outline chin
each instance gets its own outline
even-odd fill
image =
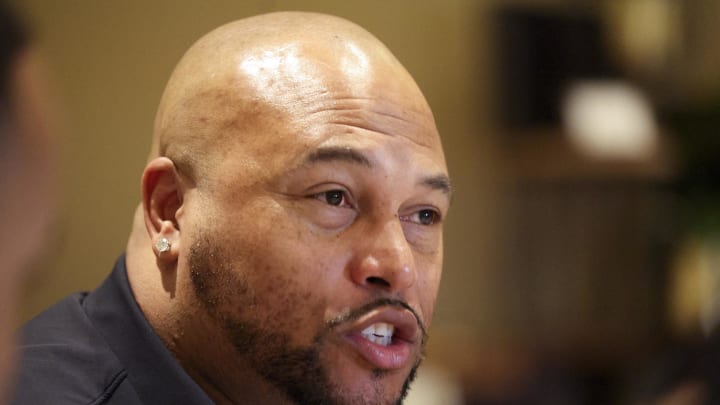
[[[327,360],[325,368],[328,380],[332,382],[333,395],[339,404],[361,404],[388,405],[401,404],[414,377],[416,368],[419,364],[419,360],[398,369],[388,370],[377,368],[355,353],[347,350],[332,350],[324,356]]]

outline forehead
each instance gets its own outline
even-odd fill
[[[279,128],[277,133],[280,143],[295,143],[305,148],[318,144],[326,138],[347,135],[361,137],[372,133],[401,138],[442,154],[442,150],[432,114],[422,94],[408,73],[394,60],[386,60],[390,56],[382,54],[369,54],[353,42],[339,41],[335,49],[308,49],[295,44],[277,48],[260,50],[239,62],[238,66],[254,93],[272,109],[283,111],[286,120],[277,124],[285,124],[288,128]],[[258,139],[272,143],[272,139]]]
[[[369,53],[353,42],[338,41],[329,47],[310,47],[294,43],[259,48],[245,53],[233,62],[233,72],[227,84],[212,90],[226,94],[213,108],[221,110],[213,115],[224,119],[218,121],[217,136],[229,141],[217,146],[224,162],[219,166],[242,165],[244,172],[258,181],[295,165],[319,147],[328,146],[350,147],[371,152],[385,148],[391,150],[394,156],[409,160],[426,162],[436,171],[446,172],[442,148],[432,114],[422,94],[410,76],[389,53]],[[204,108],[209,108],[208,97],[203,97]]]
[[[418,112],[411,112],[398,103],[379,98],[329,97],[314,102],[314,107],[303,113],[287,115],[271,124],[272,129],[260,135],[253,144],[252,159],[262,177],[272,177],[303,165],[319,150],[355,150],[372,162],[365,167],[403,170],[410,177],[412,167],[430,173],[446,173],[445,161],[439,137],[431,119]]]

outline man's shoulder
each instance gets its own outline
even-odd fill
[[[37,316],[20,329],[19,362],[19,370],[14,404],[106,404],[112,398],[117,399],[118,394],[127,398],[137,398],[126,380],[127,374],[121,364],[86,314],[84,303],[87,293],[76,293],[64,299]]]
[[[81,332],[85,332],[91,324],[87,318],[83,307],[83,303],[88,294],[83,292],[70,295],[45,310],[23,325],[19,332],[22,347],[27,346],[43,345],[50,343],[55,343],[72,341]]]

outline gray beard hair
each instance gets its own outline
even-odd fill
[[[246,281],[241,279],[238,273],[229,268],[227,257],[232,257],[215,246],[206,235],[201,233],[191,248],[188,260],[194,292],[208,314],[221,324],[238,354],[248,361],[258,375],[269,382],[297,404],[328,405],[380,405],[377,401],[385,396],[379,383],[370,397],[349,397],[340,386],[332,383],[320,360],[320,354],[323,343],[333,327],[341,323],[358,317],[377,307],[389,305],[412,309],[405,304],[393,300],[383,299],[377,300],[337,320],[331,322],[317,334],[309,347],[290,347],[290,336],[279,332],[264,329],[256,322],[238,319],[236,315],[218,308],[218,288],[230,280],[240,287],[235,290],[237,294],[247,294],[248,288]],[[407,395],[411,383],[415,377],[423,356],[419,356],[404,383],[398,398],[386,404],[401,405]],[[373,369],[373,379],[380,380],[385,376],[386,371]],[[423,329],[423,349],[426,341],[426,336]]]

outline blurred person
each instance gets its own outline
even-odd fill
[[[41,81],[38,58],[25,27],[4,2],[0,2],[0,240],[0,402],[7,391],[14,361],[13,336],[17,304],[23,282],[31,262],[41,256],[46,227],[51,217],[52,193],[52,163],[50,135],[47,122],[48,112],[43,85]]]
[[[450,202],[450,183],[440,139],[428,104],[410,75],[385,46],[361,27],[337,17],[311,13],[287,12],[256,16],[224,25],[201,38],[185,53],[168,82],[157,113],[150,158],[142,177],[142,202],[135,215],[126,253],[118,260],[110,277],[94,292],[73,294],[29,322],[23,329],[23,363],[15,404],[133,403],[340,404],[401,404],[421,360],[439,285],[442,263],[442,227]]]

